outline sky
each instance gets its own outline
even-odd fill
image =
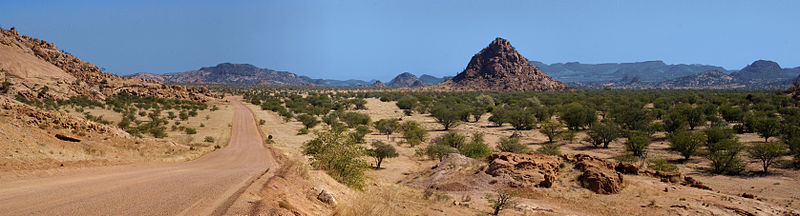
[[[13,26],[23,34],[55,43],[59,48],[116,74],[181,72],[225,62],[254,64],[259,67],[291,72],[316,78],[339,79],[388,80],[402,72],[440,76],[455,75],[465,68],[470,58],[497,37],[507,38],[519,52],[530,60],[548,63],[570,62],[593,63],[614,63],[661,60],[669,64],[711,64],[735,71],[758,59],[774,60],[784,67],[800,67],[800,12],[800,1],[674,0],[652,1],[600,0],[517,1],[425,0],[349,1],[335,0],[252,1],[242,0],[218,1],[192,0],[165,1],[151,0],[127,1],[5,1],[0,1],[0,26],[7,29]]]

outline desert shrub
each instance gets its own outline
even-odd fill
[[[309,129],[312,128],[320,123],[320,121],[315,117],[311,115],[307,114],[302,114],[297,116],[297,120],[301,122],[305,127],[305,129]]]
[[[442,145],[434,143],[433,143],[424,148],[421,148],[416,151],[417,156],[426,156],[431,159],[435,159],[440,160],[446,155],[452,153],[458,153],[457,149],[454,148],[446,145]]]
[[[499,127],[501,126],[505,123],[509,122],[508,117],[508,110],[504,107],[494,109],[491,113],[492,114],[488,119],[489,121],[494,123],[496,127],[497,126]]]
[[[706,136],[706,144],[715,143],[717,143],[721,141],[734,138],[734,134],[732,130],[726,128],[720,127],[711,127],[707,129],[704,132]]]
[[[398,108],[402,109],[407,110],[413,109],[417,104],[418,103],[418,99],[417,98],[413,96],[407,95],[408,96],[404,96],[399,99],[398,99],[396,104]]]
[[[344,184],[356,189],[363,189],[365,177],[364,172],[369,163],[360,159],[367,154],[363,146],[348,138],[348,135],[343,132],[329,131],[316,133],[315,138],[303,144],[302,149],[304,154],[311,156],[311,165],[315,168],[325,170],[331,177]]]
[[[480,133],[477,133],[472,135],[471,141],[465,144],[459,149],[459,153],[465,156],[472,158],[479,159],[487,157],[491,154],[491,151],[487,145],[484,140],[484,135]]]
[[[536,117],[532,110],[513,109],[511,110],[507,110],[505,114],[506,118],[505,121],[509,122],[516,130],[529,130],[535,128],[537,118]]]
[[[188,120],[189,116],[189,114],[187,112],[183,111],[182,110],[179,114],[180,121],[181,120],[183,121]],[[141,111],[140,114],[141,116]]]
[[[463,106],[439,104],[431,110],[431,114],[436,120],[440,124],[444,127],[444,130],[448,130],[451,128],[456,126],[459,122],[465,118],[468,114]]]
[[[559,119],[565,122],[567,127],[572,130],[576,130],[580,128],[584,128],[597,120],[596,110],[586,107],[578,102],[574,102],[564,106],[561,111],[559,115]]]
[[[368,150],[368,154],[372,157],[376,159],[376,168],[380,169],[382,163],[384,159],[398,157],[399,155],[396,151],[396,149],[392,145],[384,143],[380,141],[376,141],[371,144],[373,148]]]
[[[747,147],[748,156],[754,160],[761,163],[763,169],[763,173],[768,173],[768,167],[776,163],[780,158],[786,154],[785,148],[783,144],[778,142],[761,142],[753,144],[748,148]]]
[[[259,121],[259,125],[263,125],[267,122],[265,120],[261,119]]]
[[[672,132],[676,131],[681,130],[688,127],[688,122],[685,116],[680,112],[676,110],[671,110],[662,118],[665,132]]]
[[[415,146],[425,141],[427,137],[427,130],[421,126],[418,122],[414,121],[407,121],[400,125],[400,127],[403,137],[410,146]]]
[[[353,128],[354,128],[360,125],[367,125],[369,124],[371,120],[369,116],[369,115],[361,113],[351,112],[347,112],[340,116],[341,120],[346,123],[348,127]]]
[[[189,127],[185,128],[185,133],[190,135],[195,134],[197,133],[196,129],[192,128],[187,128]]]
[[[398,130],[400,126],[399,122],[397,119],[391,118],[393,119],[382,119],[377,121],[373,123],[376,130],[383,134],[389,135]]]
[[[206,136],[204,139],[204,142],[212,143],[215,142],[215,138],[210,136]]]
[[[355,131],[349,134],[352,140],[357,143],[363,143],[367,142],[364,140],[365,135],[371,132],[371,131],[368,126],[363,125],[359,125],[361,126],[356,127]],[[335,130],[337,129],[333,129],[331,130]]]
[[[309,129],[305,128],[301,128],[298,132],[297,135],[304,135],[309,133],[310,132]]]
[[[164,127],[152,127],[154,128],[149,128],[148,131],[153,137],[158,138],[163,138],[167,137],[166,128]]]
[[[764,138],[764,142],[768,142],[768,138],[779,135],[780,129],[780,124],[778,119],[769,117],[760,117],[755,120],[753,127],[753,130],[759,134],[760,136]]]
[[[466,142],[466,137],[456,132],[451,131],[436,138],[433,141],[435,145],[442,145],[451,147],[456,149],[460,149]]]
[[[492,211],[490,215],[497,216],[499,215],[501,211],[509,207],[514,206],[516,202],[515,198],[518,192],[509,189],[496,190],[496,196],[492,196],[489,194],[485,195],[490,204],[489,207],[491,207]]]
[[[670,145],[673,151],[679,152],[684,158],[686,160],[690,159],[691,156],[696,155],[699,148],[703,146],[707,139],[704,134],[699,132],[678,131],[669,135],[668,140],[670,141]]]
[[[651,140],[649,136],[645,134],[639,133],[632,133],[627,137],[628,139],[624,144],[626,150],[635,156],[639,157],[643,156],[646,152]]]
[[[564,132],[566,132],[563,127],[565,126],[559,122],[550,120],[547,120],[542,122],[539,131],[541,133],[548,137],[548,141],[549,143],[553,143],[553,141],[561,136]]]
[[[560,155],[559,145],[557,144],[549,143],[551,144],[546,144],[542,145],[539,149],[536,150],[537,153],[549,155],[558,156]]]
[[[714,143],[707,143],[707,152],[706,157],[711,160],[712,172],[718,174],[723,174],[734,175],[743,171],[745,164],[738,158],[739,154],[744,148],[736,139],[725,139]]]
[[[675,165],[668,162],[667,160],[663,159],[650,159],[652,160],[648,160],[648,164],[647,168],[649,169],[661,171],[666,172],[673,172],[678,171],[678,167]]]
[[[607,121],[601,121],[593,124],[587,132],[587,137],[583,140],[592,144],[593,146],[598,147],[602,144],[603,148],[607,148],[610,143],[617,139],[621,136],[621,130],[615,123]]]
[[[531,150],[527,145],[520,143],[520,139],[517,137],[512,138],[502,137],[497,147],[499,151],[504,152],[520,153],[523,154],[531,152]]]

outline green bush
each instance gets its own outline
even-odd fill
[[[776,163],[779,159],[787,153],[785,148],[782,143],[774,142],[761,142],[753,144],[748,148],[747,147],[748,156],[754,160],[761,163],[763,169],[763,173],[768,173],[768,167]]]
[[[546,144],[542,145],[539,149],[536,150],[537,153],[549,155],[558,156],[560,155],[559,145],[558,144],[554,144],[550,143],[552,144]]]
[[[386,144],[380,141],[376,141],[371,144],[373,148],[368,150],[368,154],[372,157],[376,159],[376,168],[380,169],[382,163],[384,159],[398,157],[399,155],[394,147],[395,146],[389,145],[391,144]]]
[[[667,160],[663,159],[650,159],[652,160],[648,160],[648,169],[656,170],[666,172],[673,172],[678,171],[678,167],[674,164],[670,164]]]
[[[517,137],[513,138],[501,137],[500,142],[497,147],[499,151],[503,152],[507,152],[518,153],[523,154],[531,152],[531,150],[527,145],[520,143],[520,139]]]
[[[366,149],[360,144],[354,142],[348,138],[348,135],[342,132],[330,131],[317,133],[315,138],[303,144],[302,149],[304,154],[311,156],[311,165],[316,168],[324,170],[332,177],[338,181],[346,185],[359,190],[363,190],[365,178],[364,171],[368,167],[368,163],[361,159],[368,154]]]
[[[463,155],[471,158],[480,159],[487,157],[491,155],[491,151],[488,146],[485,142],[483,137],[484,135],[480,133],[475,133],[472,138],[471,141],[463,145],[458,151]]]
[[[421,143],[426,141],[428,133],[426,129],[421,126],[418,122],[414,121],[407,121],[400,125],[400,127],[403,137],[410,146],[415,146]]]
[[[650,137],[645,134],[635,133],[628,136],[628,140],[624,144],[626,151],[627,151],[633,154],[633,156],[641,157],[645,154],[649,145],[651,141]]]
[[[399,122],[397,119],[391,118],[393,119],[382,119],[375,122],[374,121],[374,126],[376,130],[383,134],[389,135],[398,130],[400,126]]]
[[[216,141],[215,140],[214,137],[208,136],[207,135],[204,139],[204,142],[212,143]]]
[[[185,133],[190,135],[195,134],[197,133],[196,129],[192,128],[185,128]]]
[[[678,131],[669,135],[668,139],[672,150],[680,153],[684,158],[686,160],[690,159],[690,157],[696,155],[699,148],[703,146],[707,139],[703,133],[697,132]]]
[[[353,128],[354,128],[360,125],[367,125],[369,124],[371,120],[369,116],[370,115],[360,113],[352,112],[347,112],[340,116],[341,120],[346,123],[348,127]]]

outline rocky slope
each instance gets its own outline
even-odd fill
[[[62,99],[77,96],[87,97],[91,99],[102,100],[123,91],[134,95],[197,100],[206,101],[211,95],[206,89],[188,89],[181,87],[167,86],[155,81],[135,78],[127,78],[104,72],[91,63],[79,59],[71,55],[58,50],[56,44],[19,34],[13,26],[10,30],[0,29],[0,78],[3,82],[2,93],[11,96],[19,95],[26,98],[33,99],[43,98]]]
[[[413,74],[406,72],[400,74],[391,80],[387,85],[390,87],[414,87],[423,86],[426,84],[425,83]]]
[[[199,69],[185,72],[160,74],[155,74],[139,73],[130,76],[136,77],[154,79],[162,82],[169,83],[204,84],[252,84],[275,85],[314,85],[309,82],[301,78],[293,73],[262,68],[257,67],[249,64],[242,64],[223,63],[210,67],[203,67]]]
[[[515,50],[508,41],[502,38],[497,38],[485,48],[472,57],[465,70],[454,77],[432,87],[432,89],[439,90],[474,91],[556,91],[570,89],[566,85],[552,78],[540,70],[532,64],[524,57]]]
[[[687,76],[661,82],[656,85],[657,87],[673,89],[724,89],[739,88],[744,86],[744,83],[725,73],[713,70],[715,71],[709,71],[694,75]]]

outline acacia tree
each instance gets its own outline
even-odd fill
[[[495,216],[499,215],[500,211],[514,204],[514,198],[518,192],[507,189],[502,189],[496,191],[497,196],[493,196],[489,194],[486,195],[487,200],[490,202],[490,206],[493,210],[491,215]]]
[[[608,148],[609,144],[621,136],[621,129],[615,123],[607,121],[603,121],[601,122],[592,124],[592,125],[587,133],[588,137],[584,140],[592,143],[596,147],[602,144],[604,148]]]
[[[755,132],[756,132],[765,139],[764,142],[768,142],[769,138],[773,137],[778,135],[780,131],[780,125],[779,121],[775,118],[766,117],[762,117],[755,120],[753,127]]]
[[[543,121],[540,127],[539,132],[547,136],[548,138],[549,143],[553,143],[554,139],[558,138],[561,134],[565,132],[564,128],[563,130],[564,125],[559,122],[554,121],[550,120],[545,120],[547,121]]]
[[[388,136],[399,129],[399,121],[396,119],[382,119],[373,123],[376,130]]]
[[[431,114],[437,121],[439,123],[443,126],[445,131],[449,130],[450,128],[454,127],[463,119],[464,119],[463,115],[468,113],[463,111],[460,106],[449,106],[442,104],[436,106],[431,110]]]
[[[416,121],[407,121],[400,125],[400,128],[402,132],[403,137],[410,146],[415,146],[423,142],[427,139],[427,135],[428,133],[426,129]]]
[[[701,132],[696,132],[678,131],[668,137],[672,150],[680,153],[684,158],[684,160],[688,160],[692,156],[697,154],[697,150],[705,143],[706,137]]]
[[[649,137],[645,134],[638,133],[634,133],[628,136],[628,140],[624,143],[626,150],[626,151],[630,152],[635,156],[639,157],[644,156],[651,141],[650,137]]]
[[[376,168],[379,169],[381,168],[382,161],[387,158],[391,158],[398,157],[399,155],[396,150],[392,145],[384,143],[380,141],[376,141],[371,144],[373,148],[368,150],[368,154],[376,159]]]
[[[760,142],[754,144],[747,149],[750,158],[761,162],[764,174],[768,173],[768,167],[777,162],[775,161],[787,153],[786,152],[783,145],[777,142]]]
[[[559,115],[559,119],[565,122],[567,127],[571,130],[576,130],[580,128],[584,128],[597,120],[596,111],[587,107],[586,107],[579,103],[574,102],[564,106],[562,110]]]

